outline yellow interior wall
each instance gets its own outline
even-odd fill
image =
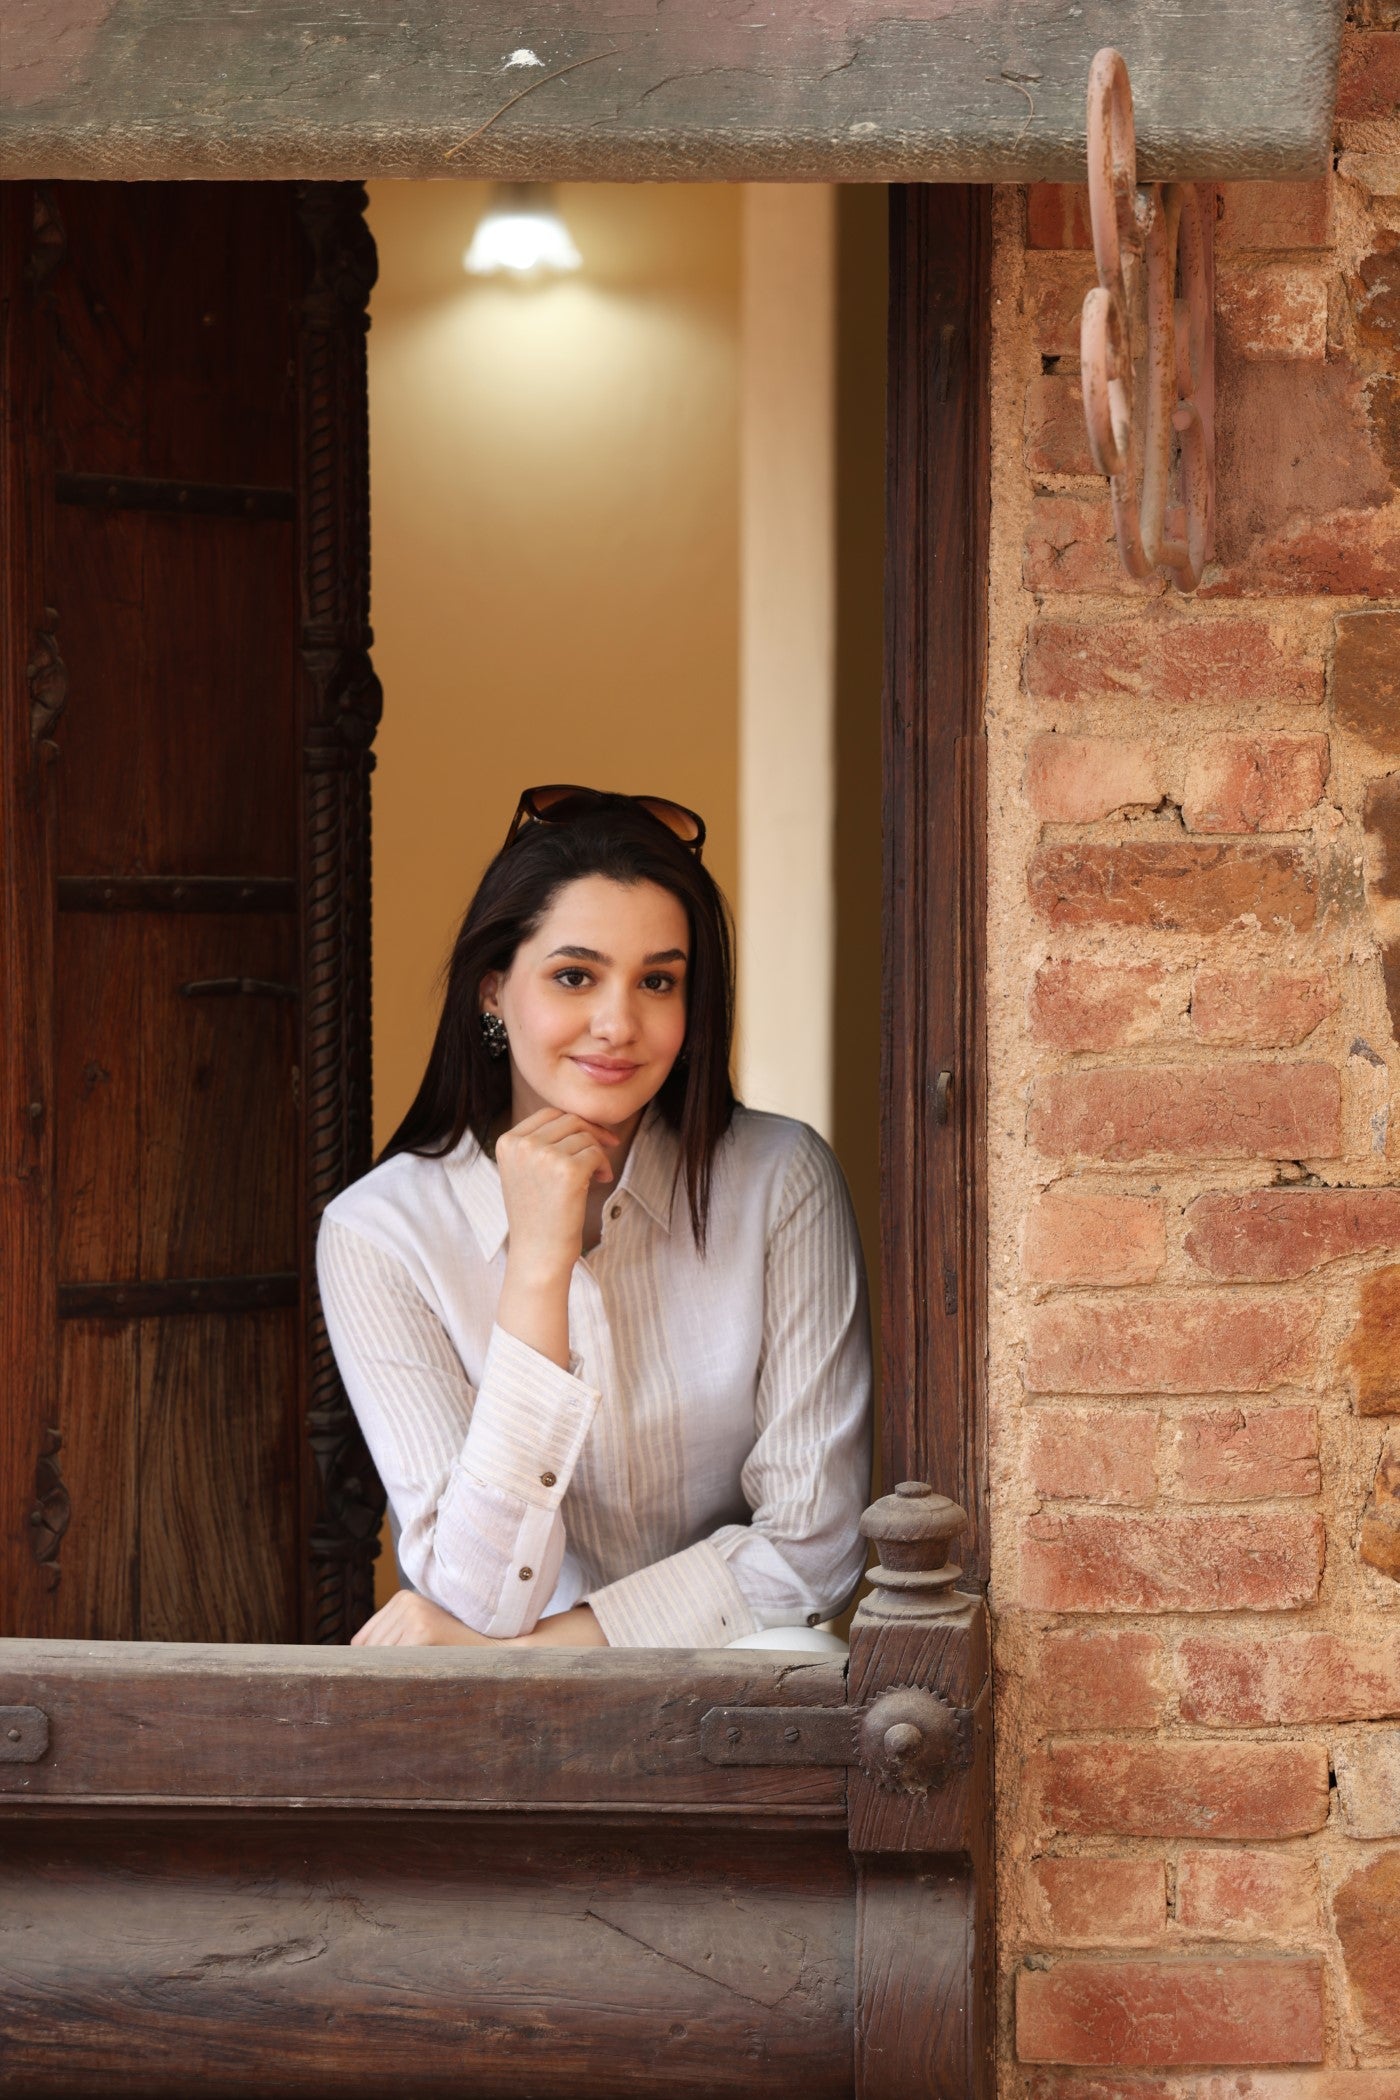
[[[697,185],[562,185],[557,200],[585,262],[577,276],[533,286],[467,278],[461,257],[490,191],[480,183],[384,181],[370,186],[369,220],[381,254],[369,345],[375,661],[386,692],[374,787],[374,1033],[376,1145],[390,1134],[421,1078],[437,1009],[437,979],[457,921],[526,784],[563,780],[669,795],[700,809],[710,830],[706,859],[737,907],[738,436],[739,194],[733,187]]]

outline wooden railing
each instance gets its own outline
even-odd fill
[[[990,1739],[984,1606],[958,1590],[946,1555],[961,1512],[908,1485],[866,1513],[882,1559],[852,1631],[850,1664],[757,1651],[505,1652],[0,1642],[0,2093],[497,2095],[792,2094],[887,2100],[985,2091],[990,2005]]]

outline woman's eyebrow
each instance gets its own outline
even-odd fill
[[[564,945],[550,952],[546,960],[562,957],[596,964],[603,967],[611,967],[612,959],[599,951],[581,945]],[[683,963],[687,960],[686,951],[679,949],[673,949],[652,954],[643,959],[645,968],[664,963]]]

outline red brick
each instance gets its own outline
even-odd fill
[[[1319,653],[1276,642],[1266,621],[1242,614],[1204,618],[1165,607],[1146,607],[1122,619],[1080,621],[1040,615],[1031,628],[1023,673],[1027,694],[1050,705],[1125,697],[1146,699],[1156,709],[1209,704],[1236,705],[1243,693],[1259,704],[1317,706],[1323,698],[1323,667]]]
[[[1221,346],[1244,358],[1322,361],[1327,351],[1328,279],[1322,270],[1294,263],[1223,267],[1218,274],[1216,308]]]
[[[1258,1936],[1281,1938],[1319,1929],[1316,1869],[1311,1861],[1288,1853],[1223,1850],[1184,1853],[1178,1863],[1175,1917],[1184,1932],[1231,1938]]]
[[[1065,1612],[1115,1612],[1285,1610],[1299,1609],[1317,1600],[1325,1554],[1325,1530],[1321,1516],[1294,1510],[1226,1514],[1173,1511],[1128,1515],[1104,1509],[1092,1511],[1044,1511],[1025,1520],[1020,1552],[1020,1601],[1027,1609]]]
[[[1047,1285],[1126,1284],[1151,1282],[1165,1261],[1165,1221],[1163,1204],[1159,1198],[1111,1195],[1060,1184],[1046,1191],[1025,1218],[1021,1253],[1022,1271],[1030,1281]]]
[[[1178,1650],[1182,1718],[1190,1722],[1217,1727],[1265,1727],[1400,1717],[1400,1632],[1368,1641],[1325,1632],[1283,1633],[1274,1630],[1266,1637],[1227,1637],[1215,1634],[1188,1634]]]
[[[1163,1935],[1166,1913],[1165,1865],[1161,1860],[1119,1859],[1041,1858],[1033,1865],[1027,1883],[1029,1938],[1051,1945],[1090,1946],[1150,1943]]]
[[[1240,1193],[1211,1192],[1198,1198],[1187,1208],[1185,1248],[1192,1260],[1215,1277],[1233,1281],[1276,1281],[1299,1277],[1336,1260],[1400,1246],[1400,1189],[1313,1189],[1301,1188]]]
[[[1026,256],[1021,305],[1027,321],[1031,348],[1040,354],[1078,359],[1082,310],[1085,293],[1098,282],[1092,258],[1081,253],[1072,255],[1031,253]]]
[[[1190,1012],[1193,1031],[1200,1040],[1216,1044],[1236,1044],[1254,1047],[1296,1047],[1336,1010],[1339,1002],[1335,980],[1324,970],[1302,973],[1254,968],[1232,969],[1203,964],[1197,968],[1193,980]]]
[[[1152,1729],[1159,1724],[1164,1714],[1163,1647],[1157,1635],[1146,1631],[1072,1627],[1047,1633],[1041,1643],[1035,1680],[1035,1711],[1040,1722],[1051,1732],[1097,1729]]]
[[[1387,2048],[1400,2048],[1400,1961],[1397,1957],[1397,1920],[1400,1916],[1400,1848],[1392,1846],[1343,1881],[1333,1896],[1333,1914],[1351,1998],[1370,2039]]]
[[[1112,1413],[1041,1407],[1030,1416],[1025,1433],[1024,1462],[1026,1478],[1036,1493],[1055,1500],[1082,1500],[1097,1503],[1143,1503],[1151,1500],[1156,1493],[1155,1452],[1158,1417],[1155,1412],[1114,1409]]]
[[[1230,1502],[1273,1497],[1312,1496],[1321,1489],[1316,1409],[1303,1405],[1257,1409],[1215,1408],[1184,1413],[1173,1423],[1173,1443],[1177,1466],[1177,1490],[1185,1500],[1204,1502]]]
[[[1092,822],[1123,808],[1138,805],[1156,806],[1164,792],[1163,768],[1153,746],[1145,740],[1046,734],[1035,737],[1029,746],[1024,787],[1032,809],[1045,821],[1076,824]]]
[[[1055,928],[1135,927],[1208,934],[1235,928],[1273,932],[1310,929],[1317,914],[1317,876],[1314,862],[1304,849],[1271,845],[1165,841],[1124,844],[1065,843],[1040,846],[1028,869],[1028,890],[1035,910]]]
[[[1400,100],[1400,38],[1383,30],[1351,30],[1343,37],[1336,116],[1345,121],[1392,117]]]
[[[1024,423],[1024,463],[1032,475],[1094,476],[1096,472],[1089,447],[1081,386],[1077,374],[1043,374],[1033,379],[1027,390]]]
[[[1400,755],[1400,613],[1388,608],[1365,609],[1337,616],[1331,680],[1332,708],[1338,727],[1365,739],[1373,748],[1388,755]]]
[[[1088,249],[1093,247],[1087,186],[1051,183],[1036,183],[1028,186],[1026,196],[1027,218],[1027,246],[1031,249]]]
[[[1322,1745],[1178,1742],[1148,1744],[1090,1740],[1051,1746],[1035,1760],[1032,1776],[1038,1781],[1041,1827],[1064,1835],[1261,1841],[1309,1834],[1325,1827],[1329,1804],[1327,1752]]]
[[[1221,207],[1216,239],[1223,252],[1328,248],[1332,239],[1332,185],[1330,175],[1312,183],[1249,181],[1224,184],[1220,191]]]
[[[1079,1157],[1121,1162],[1156,1156],[1201,1159],[1331,1159],[1341,1146],[1341,1085],[1336,1067],[1319,1063],[1238,1063],[1220,1066],[1151,1066],[1079,1070],[1047,1075],[1036,1086],[1029,1117],[1030,1140],[1041,1153],[1060,1158]]]
[[[1349,1374],[1358,1414],[1368,1416],[1400,1412],[1400,1266],[1391,1266],[1363,1276],[1360,1287],[1358,1317],[1341,1354],[1341,1364]]]
[[[1110,507],[1106,497],[1043,494],[1033,498],[1023,559],[1023,580],[1028,590],[1112,593],[1160,594],[1161,584],[1136,582],[1124,572],[1117,550]]]
[[[1345,1829],[1348,1837],[1366,1842],[1400,1836],[1400,1729],[1367,1728],[1334,1747],[1333,1758]]]
[[[1051,1394],[1183,1393],[1190,1394],[1267,1392],[1306,1378],[1316,1363],[1320,1304],[1311,1298],[1270,1296],[1265,1302],[1237,1302],[1231,1294],[1200,1292],[1147,1299],[1057,1300],[1031,1308],[1022,1378],[1029,1391]]]
[[[1163,966],[1153,963],[1120,966],[1058,959],[1041,966],[1034,980],[1030,1000],[1031,1026],[1038,1039],[1065,1051],[1104,1050],[1143,1043],[1161,1033],[1164,1023],[1163,1001],[1172,980]]]
[[[1141,2066],[1314,2063],[1323,2060],[1324,2030],[1321,1963],[1309,1958],[1236,1958],[1213,1960],[1062,1961],[1047,1969],[1022,1969],[1017,1978],[1016,2019],[1017,2052],[1022,2061]]]
[[[1183,816],[1189,830],[1240,833],[1304,828],[1322,793],[1329,766],[1328,738],[1321,735],[1293,736],[1220,736],[1200,741],[1193,748],[1187,772]]]
[[[1358,1551],[1362,1561],[1388,1577],[1400,1582],[1400,1432],[1391,1431],[1383,1443],[1370,1496],[1363,1512]]]
[[[1251,501],[1250,482],[1278,464],[1272,457],[1249,474],[1234,457],[1221,460],[1221,487],[1228,491],[1236,514],[1222,517],[1216,545],[1222,566],[1217,576],[1200,587],[1201,602],[1237,597],[1348,596],[1384,599],[1394,593],[1400,572],[1400,504],[1381,499],[1384,467],[1369,438],[1355,436],[1347,465],[1356,474],[1346,507],[1317,504],[1304,511],[1295,498],[1290,513],[1273,529],[1252,530],[1259,506]],[[1299,456],[1318,458],[1318,443],[1310,432],[1292,432],[1287,464]],[[1080,546],[1069,554],[1069,573],[1074,574],[1087,563],[1087,527]],[[1332,365],[1310,368],[1258,365],[1255,372],[1332,371]],[[1103,584],[1060,587],[1109,588]],[[1365,481],[1359,478],[1369,455]]]

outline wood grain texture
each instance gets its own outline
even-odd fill
[[[621,2100],[621,2096],[791,2095],[842,2100],[850,2093],[853,1905],[849,1862],[837,1833],[579,1827],[568,1823],[356,1817],[353,1826],[252,1817],[231,1823],[50,1824],[7,1832],[0,1874],[6,1953],[0,1988],[0,2093],[154,2095],[418,2096],[471,2094],[474,2100]]]
[[[79,1639],[131,1639],[139,1631],[138,1505],[139,1401],[139,1343],[137,1329],[125,1322],[77,1320],[61,1324],[58,1341],[60,1384],[57,1417],[62,1439],[57,1459],[70,1506],[60,1553],[62,1578],[34,1623],[34,1631]]]
[[[0,79],[0,166],[6,173],[99,177],[479,175],[560,179],[861,180],[980,182],[1083,179],[1086,80],[1094,51],[1111,42],[1127,56],[1138,106],[1139,167],[1146,180],[1263,177],[1320,173],[1330,146],[1340,12],[1333,0],[1089,0],[1071,9],[1010,0],[911,10],[875,0],[754,10],[733,0],[639,10],[623,0],[564,0],[535,20],[495,0],[446,11],[433,0],[407,0],[390,10],[270,0],[242,9],[190,5],[190,0],[101,0],[78,15],[31,8],[7,25],[6,69]]]
[[[0,1621],[10,1629],[43,1625],[52,1569],[35,1562],[31,1526],[36,1462],[55,1420],[58,1395],[53,1326],[54,1273],[53,878],[52,734],[35,744],[29,672],[37,634],[47,623],[44,485],[51,463],[47,445],[44,376],[35,351],[57,235],[45,201],[29,184],[0,187],[0,548],[0,930],[0,1319],[3,1323],[5,1388],[0,1427]]]
[[[224,1315],[177,1315],[140,1322],[139,1559],[140,1634],[146,1640],[276,1641],[295,1623],[298,1603],[297,1510],[293,1492],[298,1452],[298,1319],[295,1311]]]
[[[0,1643],[0,1704],[37,1704],[51,1717],[50,1754],[37,1766],[0,1766],[0,1801],[28,1813],[36,1802],[165,1801],[487,1807],[752,1810],[827,1815],[844,1823],[845,1775],[840,1769],[720,1769],[701,1755],[699,1723],[711,1705],[842,1705],[845,1687],[840,1662],[798,1662],[749,1652],[349,1650],[22,1641]]]
[[[985,1132],[983,708],[990,473],[987,419],[989,199],[983,190],[903,187],[892,192],[883,782],[885,838],[882,1065],[883,1478],[925,1480],[966,1508],[973,1523],[961,1558],[975,1578],[985,1579]],[[949,1119],[938,1117],[938,1076],[951,1073]]]

